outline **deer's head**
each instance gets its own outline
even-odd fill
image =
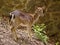
[[[36,13],[40,16],[44,16],[43,11],[44,8],[42,7],[37,7],[36,11],[34,12]]]

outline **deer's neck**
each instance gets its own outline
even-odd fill
[[[34,19],[33,24],[35,24],[38,20],[40,16],[41,15],[36,13],[34,16]]]

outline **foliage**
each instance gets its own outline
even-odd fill
[[[44,14],[45,16],[43,18],[40,18],[41,20],[38,21],[39,23],[42,23],[42,22],[48,25],[47,27],[47,33],[50,36],[54,35],[54,34],[58,34],[58,36],[57,37],[53,36],[55,41],[56,40],[56,37],[58,41],[60,41],[60,0],[0,0],[0,18],[2,15],[5,15],[6,16],[7,15],[8,16],[10,12],[14,10],[19,9],[19,10],[22,10],[22,11],[29,12],[29,13],[34,13],[35,9],[37,6],[43,7],[44,6],[47,7],[44,9]],[[59,38],[58,38],[59,37]]]
[[[37,24],[33,26],[33,29],[35,33],[36,37],[45,43],[47,42],[48,38],[46,34],[44,33],[46,33],[44,29],[46,28],[45,24],[41,24],[39,25]]]
[[[59,42],[56,42],[56,45],[59,45]]]

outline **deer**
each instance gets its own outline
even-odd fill
[[[43,8],[41,7],[37,7],[34,14],[30,14],[22,11],[20,10],[15,10],[9,13],[11,17],[11,23],[12,27],[11,30],[13,37],[14,40],[17,40],[18,38],[16,33],[16,29],[20,26],[25,26],[28,33],[29,32],[32,30],[32,26],[37,22],[40,16],[44,16],[43,12]],[[30,36],[30,33],[29,34]]]

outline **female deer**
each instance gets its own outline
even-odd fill
[[[10,14],[11,18],[12,26],[11,32],[12,30],[14,40],[18,40],[16,39],[18,38],[16,32],[17,27],[21,25],[22,26],[26,26],[27,27],[27,31],[30,32],[31,30],[32,25],[33,27],[33,23],[34,25],[36,21],[37,22],[40,16],[44,16],[43,12],[43,8],[39,7],[38,7],[35,12],[35,14],[30,15],[32,14],[25,13],[19,10],[12,11]],[[35,16],[31,16],[33,15],[34,15]]]

